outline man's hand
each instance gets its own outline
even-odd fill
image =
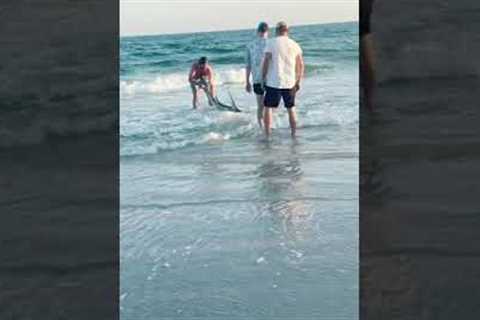
[[[260,83],[263,90],[266,90],[266,79],[262,79],[261,83]]]
[[[298,92],[300,89],[300,80],[297,80],[297,81],[294,87],[295,92]]]
[[[251,93],[252,91],[252,87],[250,82],[247,82],[246,84],[246,88],[245,88],[248,93]]]

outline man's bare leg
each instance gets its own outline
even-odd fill
[[[192,101],[193,109],[197,109],[198,93],[196,88],[194,84],[191,84],[192,94],[193,96]]]
[[[207,94],[209,102],[209,105],[212,106],[214,105],[214,100],[216,96],[215,86],[214,88],[211,84],[207,86],[210,94],[209,95]]]
[[[295,108],[296,107],[292,107],[287,109],[288,111],[289,121],[291,130],[291,134],[292,138],[295,138],[296,135],[297,119]]]
[[[265,105],[264,112],[264,127],[266,136],[269,137],[271,133],[272,114],[273,108],[266,106]]]
[[[256,95],[257,107],[257,118],[260,128],[264,127],[263,126],[262,121],[263,123],[264,109],[264,95]]]
[[[204,87],[203,89],[207,98],[209,106],[213,106],[213,97],[207,88]]]

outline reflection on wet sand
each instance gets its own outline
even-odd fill
[[[266,160],[259,164],[255,171],[258,182],[258,193],[261,201],[257,204],[259,213],[256,219],[270,219],[274,220],[274,225],[279,225],[280,232],[290,240],[294,241],[303,239],[308,237],[308,230],[313,228],[308,224],[311,213],[302,199],[305,194],[304,172],[297,154],[296,145],[292,144],[288,150],[282,150],[284,152]]]

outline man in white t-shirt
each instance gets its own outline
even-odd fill
[[[267,41],[262,70],[262,78],[265,85],[266,92],[264,102],[265,107],[264,120],[265,133],[268,137],[271,133],[272,109],[278,107],[282,98],[288,113],[292,137],[295,137],[296,128],[295,96],[300,87],[300,83],[304,73],[304,64],[302,54],[302,50],[296,42],[288,37],[288,25],[284,22],[279,22],[276,27],[276,37]]]

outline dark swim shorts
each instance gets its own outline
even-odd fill
[[[283,99],[284,105],[287,109],[291,108],[295,106],[295,96],[297,91],[295,87],[291,89],[282,89],[274,88],[266,86],[266,94],[264,99],[264,103],[265,107],[269,107],[274,108],[278,107],[281,99]]]
[[[359,25],[360,29],[360,37],[361,37],[370,33],[371,31],[371,23],[370,23],[373,4],[374,0],[360,0],[360,21]]]
[[[265,91],[263,85],[260,83],[254,83],[253,86],[253,90],[255,94],[260,95],[264,95]]]

